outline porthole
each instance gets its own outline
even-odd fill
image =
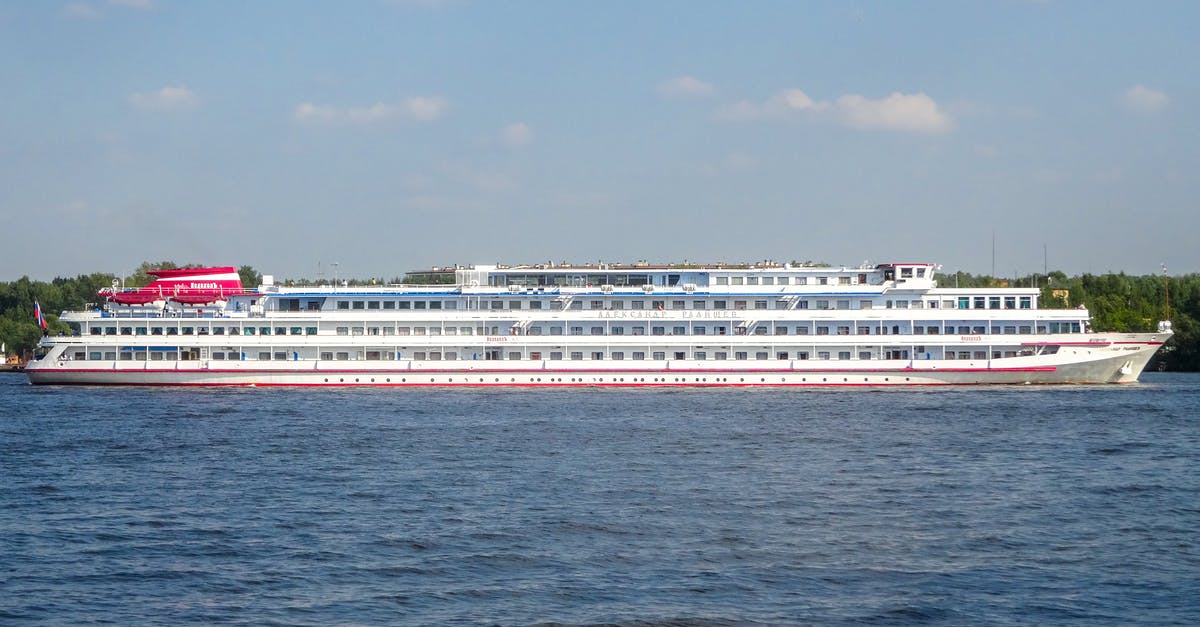
[[[328,383],[330,379],[326,378],[324,380],[325,383]]]
[[[385,382],[390,383],[391,380],[390,377],[385,380],[387,381]]]
[[[404,382],[406,382],[406,378],[402,378],[401,380],[402,384]]]
[[[371,378],[370,381],[372,383],[374,383],[375,382],[375,378]]]
[[[360,379],[359,378],[355,378],[355,383],[359,383],[360,381]]]
[[[343,383],[344,382],[344,378],[339,378],[339,383]]]

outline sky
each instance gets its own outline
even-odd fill
[[[1056,268],[1065,272],[1200,273],[1200,3],[1001,0],[971,2],[623,1],[602,2],[414,0],[188,2],[169,0],[0,1],[0,280],[131,272],[143,261],[251,266],[282,278],[345,276],[394,278],[412,269],[461,263],[818,261],[839,265],[917,261],[978,273],[1014,276]]]

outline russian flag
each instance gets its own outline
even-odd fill
[[[47,329],[48,327],[47,323],[44,316],[39,302],[35,300],[35,305],[34,312],[36,321],[42,329]]]

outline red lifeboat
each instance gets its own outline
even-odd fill
[[[194,305],[207,304],[226,299],[230,296],[244,293],[240,278],[234,266],[221,267],[177,269],[163,269],[146,271],[156,279],[143,288],[101,291],[100,295],[118,303],[132,305],[142,305],[169,298],[183,304]]]

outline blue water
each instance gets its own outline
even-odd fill
[[[1199,624],[1200,604],[1200,376],[1150,374],[1137,386],[846,390],[485,390],[127,389],[28,387],[18,375],[0,375],[0,622],[73,623],[539,623],[708,624],[853,623],[1032,624],[1038,623]]]

